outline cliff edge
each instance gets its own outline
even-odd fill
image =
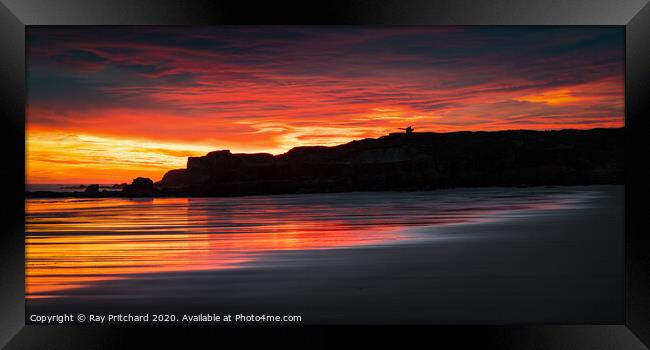
[[[239,154],[224,150],[211,152],[201,157],[189,157],[185,169],[170,170],[155,186],[164,194],[179,195],[219,196],[261,194],[391,190],[418,190],[453,187],[616,184],[623,183],[624,128],[608,129],[545,131],[514,131],[392,134],[375,139],[363,139],[332,147],[319,146],[294,148],[283,154]]]

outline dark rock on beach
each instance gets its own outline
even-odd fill
[[[154,185],[152,179],[139,177],[134,179],[131,184],[125,186],[122,190],[122,195],[129,197],[148,197],[157,195],[158,191]]]
[[[89,193],[95,193],[99,192],[100,186],[97,184],[94,184],[87,186],[84,192]]]

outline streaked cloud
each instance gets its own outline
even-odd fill
[[[43,143],[47,135],[64,134],[115,140],[116,144],[161,144],[141,147],[150,164],[136,165],[115,155],[91,164],[105,170],[95,182],[124,175],[123,182],[140,170],[158,180],[166,170],[177,166],[185,151],[195,152],[199,148],[187,147],[178,152],[168,145],[200,145],[200,150],[230,149],[236,152],[259,152],[280,153],[298,145],[332,145],[363,137],[376,137],[412,123],[420,131],[584,128],[622,126],[624,119],[623,29],[613,27],[244,27],[31,27],[27,29],[28,71],[28,142],[32,142],[28,159],[28,182],[60,182],[71,177],[66,168],[55,174],[42,159],[31,157],[44,152],[57,153],[57,143]],[[59,164],[74,163],[85,157],[74,150],[86,152],[86,158],[103,153],[101,143],[87,143],[71,143],[56,158]],[[135,154],[122,150],[124,158],[139,159]]]

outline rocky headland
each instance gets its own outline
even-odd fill
[[[488,132],[416,133],[396,133],[374,139],[363,139],[332,147],[318,146],[294,148],[281,155],[232,153],[228,150],[213,151],[202,157],[189,157],[186,168],[168,171],[158,183],[140,177],[119,191],[100,191],[96,188],[85,192],[30,192],[29,197],[63,197],[68,196],[95,197],[198,196],[225,196],[358,191],[419,190],[459,187],[500,186],[543,186],[609,184],[622,184],[624,179],[623,167],[625,132],[624,128],[545,131],[529,131],[523,130]]]

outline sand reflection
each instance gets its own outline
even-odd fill
[[[431,198],[431,194],[365,194],[251,197],[239,198],[163,198],[138,200],[120,199],[86,199],[28,200],[26,204],[26,298],[43,298],[56,296],[58,291],[84,287],[100,281],[125,278],[147,273],[236,268],[268,251],[326,249],[389,243],[410,238],[403,228],[410,226],[430,226],[463,223],[490,219],[494,213],[549,208],[565,203],[572,198],[564,196],[500,196],[488,193],[482,202],[463,197],[446,196]]]

